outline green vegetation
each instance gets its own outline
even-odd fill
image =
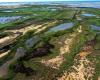
[[[61,71],[63,71],[70,68],[73,64],[74,59],[76,55],[77,54],[78,54],[84,44],[86,40],[86,38],[84,34],[83,33],[79,35],[78,35],[73,42],[75,43],[71,46],[71,52],[70,53],[66,53],[64,56],[66,60],[65,61],[61,66]]]
[[[30,7],[22,8],[24,7],[21,8],[9,9],[13,12],[2,12],[1,10],[0,15],[1,16],[22,16],[22,19],[16,20],[16,21],[4,24],[0,24],[0,29],[4,28],[5,29],[11,27],[12,28],[17,25],[24,24],[25,26],[25,23],[30,21],[33,20],[37,20],[39,23],[39,20],[44,21],[45,20],[49,21],[47,20],[65,20],[72,19],[72,18],[74,15],[76,11],[77,10],[67,8],[65,9],[64,10],[62,6],[59,7],[61,8],[57,8],[55,5],[55,7],[51,6],[53,7],[49,6],[40,6],[42,7],[38,6],[32,6]],[[52,11],[52,9],[57,9],[54,11]],[[15,12],[16,11],[18,12]],[[24,17],[26,18],[23,18]]]
[[[44,27],[46,27],[45,29],[37,33],[34,33],[39,29],[34,30],[30,30],[23,35],[23,34],[17,37],[15,42],[13,43],[11,48],[10,49],[11,51],[5,56],[1,58],[0,59],[0,65],[1,65],[10,60],[15,56],[16,51],[19,47],[23,47],[26,51],[26,55],[23,57],[22,57],[22,61],[20,60],[21,58],[12,63],[8,69],[9,71],[8,79],[6,80],[20,80],[18,79],[25,80],[29,80],[33,78],[33,77],[37,79],[36,80],[43,78],[42,80],[46,80],[50,79],[51,80],[55,79],[56,80],[56,77],[62,75],[64,71],[69,70],[72,65],[74,64],[74,60],[76,56],[82,49],[82,48],[85,44],[85,42],[93,40],[96,37],[95,45],[92,47],[94,48],[91,55],[90,53],[87,57],[89,60],[95,64],[95,69],[94,80],[97,80],[98,76],[100,76],[100,54],[99,56],[100,50],[100,38],[99,33],[96,32],[98,31],[90,30],[92,29],[88,26],[93,25],[100,26],[100,18],[92,17],[85,17],[79,16],[83,13],[82,12],[94,14],[100,17],[100,13],[99,15],[100,10],[96,9],[88,8],[76,8],[78,9],[72,8],[66,8],[65,6],[55,5],[51,6],[47,5],[35,5],[33,6],[27,7],[23,7],[12,9],[6,9],[9,10],[13,11],[11,12],[1,12],[4,10],[0,10],[0,16],[22,16],[23,18],[16,20],[15,21],[3,24],[0,24],[0,38],[3,38],[7,36],[14,35],[14,33],[12,32],[5,32],[3,31],[10,30],[22,29],[24,28],[31,25],[35,25],[34,27],[38,25],[40,25],[42,26],[38,28],[40,29]],[[70,47],[70,52],[63,55],[63,56],[65,60],[58,69],[55,69],[50,66],[47,66],[41,62],[43,59],[48,60],[54,58],[59,55],[60,49],[62,46],[58,43],[62,42],[60,43],[62,44],[65,38],[69,38],[68,39],[73,36],[69,36],[73,33],[77,34],[79,27],[82,29],[82,34],[80,31],[79,33],[74,39]],[[34,76],[32,77],[28,76],[28,77],[23,73],[15,73],[13,70],[12,66],[16,64],[18,64],[16,63],[24,64],[25,67],[28,67],[33,69],[34,71],[35,69],[35,74],[31,76]],[[53,45],[55,47],[51,49],[46,54],[48,55],[43,56],[35,57],[28,60],[24,60],[23,58],[26,56],[33,55],[34,51],[39,51],[41,52],[37,54],[41,54],[42,52],[42,50],[40,49],[46,50],[44,46],[44,44],[48,44],[48,43]],[[73,22],[74,24],[75,25],[71,28],[55,32],[46,33],[48,30],[55,26],[67,22]],[[37,39],[36,37],[37,42],[34,44],[33,42],[31,47],[27,48],[26,44],[25,44],[27,40],[31,39],[29,38],[34,38],[36,35]],[[76,20],[77,18],[78,17],[83,18],[80,21]],[[54,22],[56,23],[49,25],[49,23],[51,23]],[[0,79],[0,80],[4,80],[2,79]]]
[[[7,37],[5,36],[13,35],[13,33],[9,32],[1,32],[0,34],[0,38]]]
[[[94,48],[92,54],[88,55],[87,57],[90,61],[94,63],[95,65],[94,64],[95,72],[93,78],[93,80],[97,80],[98,78],[99,75],[100,77],[100,53],[99,55],[100,51],[100,46],[97,46],[97,44],[100,45],[100,34],[97,34],[95,43]]]
[[[100,19],[98,19],[92,18],[94,19],[90,19],[86,22],[89,23],[91,25],[95,25],[99,27],[100,27]]]

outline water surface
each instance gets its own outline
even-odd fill
[[[10,12],[14,12],[13,9],[5,9],[1,8],[0,12],[6,12],[4,13]]]
[[[10,17],[0,17],[0,23],[2,24],[10,22],[21,18],[21,16],[12,16]]]
[[[61,24],[50,29],[48,29],[50,30],[46,32],[56,32],[56,31],[68,29],[73,27],[74,25],[74,23],[70,22],[71,23],[67,23]]]
[[[81,16],[91,17],[95,17],[97,15],[86,13],[80,15],[83,15]]]
[[[93,30],[99,30],[100,32],[100,26],[90,25]]]

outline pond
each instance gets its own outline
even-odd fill
[[[47,31],[47,33],[50,32],[56,32],[56,31],[68,29],[73,27],[74,25],[74,23],[70,22],[71,23],[67,23],[61,24],[52,28]]]
[[[80,15],[83,15],[81,16],[91,17],[95,17],[97,15],[86,13]]]
[[[100,26],[90,25],[93,30],[100,30]]]
[[[10,17],[0,17],[0,23],[2,24],[10,22],[21,18],[21,16],[12,16]]]
[[[14,11],[10,10],[4,10],[1,12],[9,12],[9,13]]]

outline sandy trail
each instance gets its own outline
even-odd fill
[[[68,52],[68,54],[70,50],[69,49],[70,46],[72,41],[72,37],[71,39],[66,39],[65,43],[66,42],[69,41],[68,44],[69,45],[65,45],[60,48],[60,54],[54,58],[53,58],[49,60],[42,60],[42,64],[43,62],[46,66],[50,66],[50,67],[58,69],[62,63],[63,63],[64,59],[63,55]]]
[[[78,33],[74,32],[68,37],[70,38],[66,38],[66,39],[63,44],[61,43],[63,46],[60,46],[60,51],[59,55],[51,59],[47,60],[44,59],[40,62],[46,65],[47,66],[49,66],[56,69],[59,69],[60,65],[64,62],[64,56],[62,56],[66,53],[69,53],[70,51],[70,46],[72,45],[73,41],[77,35],[81,32],[82,32],[81,27],[81,25],[77,30]]]
[[[92,79],[94,72],[94,68],[91,66],[93,66],[93,62],[92,64],[88,59],[84,58],[83,58],[79,60],[75,59],[75,63],[77,63],[70,67],[72,68],[68,71],[65,71],[62,77],[58,78],[58,80],[92,80]],[[78,64],[78,65],[77,66],[77,64]],[[86,66],[87,66],[87,67],[86,68]]]
[[[58,78],[58,80],[92,80],[95,72],[95,70],[94,65],[95,67],[94,63],[87,59],[86,56],[92,53],[94,43],[93,45],[93,41],[88,41],[88,43],[85,44],[82,49],[79,53],[80,54],[77,54],[74,60],[74,62],[73,66],[71,66],[69,70],[64,72],[65,73],[61,76],[63,77]],[[88,44],[89,43],[89,46]]]
[[[34,24],[20,29],[11,30],[7,30],[4,32],[11,32],[15,33],[20,32],[24,34],[28,31],[30,30],[34,30],[39,28],[43,25],[39,25],[35,26]]]
[[[21,34],[17,34],[15,33],[19,32],[23,33],[23,36],[27,31],[31,30],[35,30],[39,32],[38,29],[42,27],[42,25],[34,26],[36,25],[32,25],[18,30],[17,29],[15,30],[7,30],[4,32],[13,32],[14,34],[3,38],[1,39],[0,40],[0,47],[4,45],[9,44]],[[45,24],[47,24],[46,22]],[[43,30],[43,29],[42,28],[42,30]]]
[[[6,55],[11,51],[9,50],[3,53],[0,53],[0,58],[4,57]]]
[[[20,34],[16,34],[14,35],[8,36],[1,39],[0,40],[0,48],[7,45],[12,44],[15,40],[16,42],[16,37],[20,36],[18,35]]]
[[[35,30],[37,32],[42,31],[42,28],[47,28],[47,24],[48,25],[55,23],[56,21],[52,22],[47,22],[40,25],[37,25],[33,24],[29,26],[19,29],[9,30],[4,31],[7,32],[11,32],[15,33],[20,32],[24,34],[28,31],[33,30]]]
[[[42,26],[38,28],[37,27],[35,34],[40,32],[51,26],[52,26],[58,22],[56,21],[52,22],[50,22],[43,24],[46,26]],[[47,28],[47,26],[48,26],[48,27]]]

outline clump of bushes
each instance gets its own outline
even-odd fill
[[[0,38],[3,38],[10,35],[14,35],[13,34],[12,32],[1,32],[0,34]]]

